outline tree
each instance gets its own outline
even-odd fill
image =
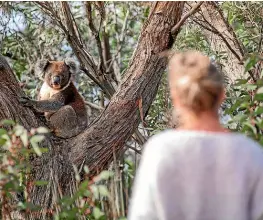
[[[107,59],[102,53],[102,48],[99,47],[100,61],[96,63],[86,49],[78,32],[74,19],[67,1],[60,3],[60,9],[63,13],[63,21],[58,17],[56,12],[52,13],[52,8],[46,6],[49,3],[39,3],[43,9],[53,17],[54,21],[58,23],[66,35],[68,40],[76,54],[84,70],[101,88],[107,97],[111,98],[110,102],[100,116],[82,133],[76,137],[66,140],[59,139],[53,136],[47,137],[42,146],[48,147],[49,151],[40,158],[32,158],[33,171],[31,176],[32,180],[46,180],[50,183],[45,187],[37,187],[33,185],[30,197],[33,203],[42,205],[45,208],[52,207],[52,203],[63,194],[70,194],[72,188],[74,188],[75,180],[73,164],[79,168],[84,164],[88,166],[92,174],[107,167],[113,159],[113,155],[121,152],[125,143],[131,136],[141,121],[146,116],[150,106],[157,92],[158,86],[167,63],[167,58],[161,56],[161,52],[171,48],[178,32],[177,30],[173,37],[171,31],[180,19],[183,11],[184,2],[158,2],[153,4],[149,15],[142,28],[137,46],[130,61],[124,77],[116,92],[112,82],[117,79],[106,77],[108,73],[105,67]],[[20,123],[28,129],[32,127],[37,127],[44,123],[33,113],[31,109],[22,107],[19,102],[19,98],[23,93],[11,69],[4,58],[0,56],[0,104],[1,108],[0,119],[11,119]],[[88,15],[90,26],[96,37],[96,42],[100,45],[100,38],[93,27],[91,18]],[[90,13],[90,3],[86,3],[86,10]],[[97,5],[102,10],[103,6]]]

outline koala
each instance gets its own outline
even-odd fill
[[[43,60],[38,63],[35,68],[35,71],[40,77],[44,81],[38,96],[38,100],[32,100],[26,97],[22,97],[20,101],[24,106],[33,107],[37,111],[44,113],[46,119],[49,125],[50,129],[54,132],[56,136],[63,138],[69,138],[77,135],[87,127],[88,122],[87,109],[84,100],[71,80],[71,75],[77,73],[77,67],[74,61],[70,59],[66,59],[65,61],[53,61]]]

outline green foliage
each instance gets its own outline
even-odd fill
[[[69,197],[70,196],[65,196],[58,201],[57,205],[60,209],[59,213],[54,215],[54,219],[77,219],[84,216],[88,219],[105,219],[105,213],[101,210],[100,205],[100,198],[108,198],[109,194],[108,190],[105,185],[102,184],[103,181],[107,181],[111,177],[112,173],[108,171],[103,171],[99,176],[95,177],[94,183],[92,184],[87,180],[81,181],[83,182],[78,181],[78,187],[75,193]],[[76,180],[80,180],[80,179],[76,170]],[[87,168],[84,169],[88,172]]]
[[[234,29],[239,39],[242,43],[248,53],[254,52],[258,52],[260,41],[260,36],[262,33],[262,12],[261,10],[262,6],[262,2],[252,2],[246,1],[248,2],[224,2],[222,5],[223,10],[227,15],[227,19]]]
[[[43,134],[48,131],[44,128],[33,129],[29,132],[20,125],[14,123],[13,121],[5,120],[0,123],[1,126],[14,126],[10,131],[1,127],[0,132],[0,188],[1,200],[0,207],[2,211],[0,214],[2,220],[11,216],[12,212],[25,210],[24,217],[26,218],[29,213],[37,213],[41,211],[41,207],[33,205],[29,200],[30,189],[29,188],[31,167],[30,166],[30,159],[33,156],[41,156],[45,149],[39,147],[39,143],[43,141],[44,137]],[[105,214],[102,210],[102,201],[110,198],[111,196],[109,190],[105,184],[113,177],[113,173],[109,171],[103,171],[91,181],[89,180],[80,181],[80,177],[77,169],[74,167],[76,178],[76,191],[70,196],[64,196],[56,202],[56,207],[58,211],[54,211],[52,215],[53,219],[77,219],[84,215],[86,219],[93,220],[101,219],[102,220],[107,219]],[[50,184],[46,181],[41,180],[37,180],[32,183],[36,186],[44,186]],[[84,170],[87,175],[89,171],[88,169],[85,165]],[[23,198],[21,199],[21,194]]]
[[[170,99],[169,88],[167,80],[167,73],[165,73],[160,84],[159,89],[151,108],[149,113],[147,117],[147,124],[151,129],[154,132],[152,133],[157,132],[166,128],[167,128],[167,121],[170,119],[167,119],[169,112],[169,111],[172,107],[171,101]]]
[[[253,111],[260,112],[262,108],[260,103],[262,96],[261,94],[250,95],[249,91],[260,91],[261,80],[258,80],[256,84],[247,83],[249,80],[247,76],[248,71],[253,72],[257,72],[257,66],[262,59],[261,51],[263,34],[262,23],[262,2],[223,2],[219,4],[227,20],[233,28],[238,39],[244,47],[245,56],[246,60],[244,64],[245,72],[238,73],[240,79],[235,83],[240,84],[233,87],[228,77],[231,76],[232,72],[224,72],[226,79],[227,94],[228,98],[225,104],[228,107],[224,107],[224,114],[232,117],[232,121],[228,126],[238,131],[249,133],[248,131],[249,125],[244,126],[240,125],[241,120],[249,121],[248,124],[260,123],[259,116],[254,123],[254,115],[252,118],[248,117],[248,109],[252,106],[257,105]],[[181,51],[182,50],[196,50],[201,51],[209,56],[214,58],[218,64],[223,65],[229,58],[229,52],[222,50],[218,47],[218,50],[214,50],[211,45],[211,42],[207,38],[204,30],[197,25],[191,20],[183,26],[181,31],[178,35],[173,49]],[[166,94],[168,84],[162,83],[167,80],[167,76],[164,74],[163,79],[154,102],[153,103],[147,117],[147,121],[149,126],[153,131],[157,132],[166,128],[167,127],[166,116],[170,114],[169,111],[171,107],[171,100]],[[262,78],[262,73],[260,73],[258,77]],[[168,108],[164,103],[169,103]]]
[[[15,73],[20,81],[26,84],[25,91],[31,97],[36,98],[37,93],[42,83],[34,73],[34,66],[38,59],[46,58],[53,60],[59,60],[69,56],[77,59],[64,33],[58,27],[55,22],[42,11],[38,5],[33,2],[20,2],[18,3],[6,3],[6,7],[0,7],[0,16],[5,14],[7,22],[0,23],[0,35],[1,37],[0,52],[4,55],[11,57],[10,62]],[[146,9],[135,3],[127,2],[105,2],[106,8],[106,17],[101,28],[109,37],[110,51],[115,59],[115,67],[120,74],[127,68],[129,59],[132,55],[134,49],[136,45],[142,23],[148,13]],[[81,36],[88,49],[89,53],[93,55],[96,60],[99,60],[98,50],[96,44],[95,38],[91,33],[85,11],[85,2],[69,2]],[[77,87],[87,101],[101,105],[104,98],[97,85],[82,72],[80,71],[76,76]],[[96,27],[99,27],[98,11],[94,9],[92,13],[94,14],[94,22]],[[103,33],[100,36],[102,42],[103,40]]]
[[[35,76],[33,68],[37,60],[41,58],[48,58],[52,60],[63,59],[67,56],[76,57],[64,33],[58,27],[55,21],[45,14],[35,2],[6,2],[3,8],[0,3],[0,20],[1,53],[10,57],[9,61],[19,80],[27,85],[24,89],[27,95],[35,98],[42,82]],[[114,174],[105,171],[92,181],[88,180],[81,181],[78,171],[75,167],[76,184],[77,188],[74,194],[57,201],[57,211],[53,213],[53,219],[75,219],[85,215],[87,219],[109,219],[113,212],[118,216],[124,216],[136,169],[136,162],[125,159],[121,163],[122,169],[117,166],[113,168]],[[6,121],[1,123],[14,128],[10,130],[0,128],[0,159],[1,163],[0,184],[0,190],[5,199],[1,204],[2,216],[6,215],[3,203],[7,204],[7,212],[11,206],[13,211],[24,210],[39,211],[42,207],[36,207],[27,201],[28,196],[27,187],[30,171],[30,157],[41,157],[47,150],[41,147],[39,143],[43,141],[43,135],[46,131],[42,128],[28,132],[21,126],[15,124],[11,121]],[[133,53],[142,25],[149,13],[149,7],[144,7],[138,2],[105,2],[106,17],[101,27],[100,40],[103,40],[103,31],[109,36],[110,51],[114,59],[114,66],[121,79]],[[262,118],[263,108],[263,83],[261,79],[252,84],[250,78],[246,77],[244,73],[240,73],[240,79],[236,81],[235,87],[231,85],[227,87],[227,98],[224,109],[224,113],[232,118],[227,125],[231,130],[243,132],[263,144],[262,132],[263,126]],[[255,72],[261,59],[262,29],[262,2],[223,2],[220,6],[229,22],[232,26],[239,41],[243,44],[246,61],[244,65],[246,72]],[[193,49],[201,51],[214,58],[219,63],[223,63],[229,59],[229,55],[227,51],[213,49],[203,30],[189,18],[177,38],[174,46],[174,50],[184,50]],[[147,127],[147,134],[151,135],[166,128],[172,104],[169,95],[169,89],[167,81],[167,72],[161,81],[157,95],[146,119]],[[90,30],[85,12],[84,2],[70,2],[71,9],[77,26],[89,53],[98,61],[99,57],[95,39]],[[104,107],[105,98],[96,84],[81,71],[76,76],[77,87],[86,100]],[[95,26],[99,27],[99,13],[95,8],[92,12]],[[33,183],[39,186],[50,184],[42,179]],[[24,195],[24,201],[17,201],[16,193]],[[89,172],[87,167],[83,167],[85,174]],[[91,112],[95,117],[97,113]],[[263,78],[261,72],[259,78]]]
[[[228,123],[228,127],[233,130],[242,132],[246,134],[263,145],[263,136],[262,138],[263,124],[262,116],[263,110],[263,82],[261,78],[255,82],[249,79],[238,79],[233,87],[227,91],[227,97],[226,105],[225,114],[231,116],[231,120]],[[245,63],[245,70],[248,71],[254,68],[256,64],[263,61],[258,57],[253,56],[249,57]]]
[[[6,56],[19,81],[26,85],[22,88],[29,97],[36,98],[39,90],[42,83],[34,73],[34,67],[37,60],[44,58],[52,60],[59,60],[69,56],[77,59],[67,39],[67,35],[59,28],[55,21],[42,11],[39,5],[33,2],[6,2],[0,5],[0,52]],[[128,206],[125,195],[130,195],[133,177],[136,167],[125,162],[123,171],[114,168],[114,177],[106,172],[99,175],[101,179],[105,179],[109,174],[109,181],[99,181],[94,184],[87,180],[77,183],[78,187],[76,194],[58,201],[58,211],[54,216],[55,219],[76,219],[76,216],[86,215],[88,219],[109,219],[105,216],[116,216],[124,216]],[[100,38],[103,42],[103,31],[109,36],[110,50],[114,59],[114,67],[121,77],[128,65],[129,60],[137,43],[137,40],[143,23],[149,12],[149,7],[144,7],[138,2],[105,2],[106,13],[106,17],[101,27]],[[95,38],[92,34],[88,25],[88,21],[85,10],[85,2],[69,2],[73,16],[83,41],[87,48],[89,53],[93,56],[95,60],[99,61],[99,56]],[[81,71],[75,77],[77,87],[86,100],[104,108],[105,98],[96,84]],[[32,156],[41,157],[47,150],[40,147],[39,143],[44,138],[38,134],[43,132],[39,128],[32,136],[30,132],[23,132],[19,137],[25,146],[31,146],[27,150],[28,154]],[[97,9],[93,8],[92,13],[93,14],[95,27],[99,27],[99,14]],[[100,112],[93,109],[88,111],[94,119]],[[31,206],[22,201],[21,206],[25,210],[30,210]],[[39,180],[34,183],[40,185],[50,184],[42,180]],[[27,161],[28,167],[25,168],[30,174],[29,155]],[[123,172],[122,178],[115,176],[117,172]],[[54,3],[54,10],[57,10],[60,3]],[[87,195],[92,196],[88,200],[93,205],[87,204]],[[21,186],[21,190],[25,192],[26,184]],[[19,160],[17,165],[21,166],[25,163]],[[107,187],[114,182],[114,189]],[[4,140],[0,138],[0,144],[4,144]],[[79,181],[80,177],[76,174],[76,180]],[[86,173],[88,173],[88,168],[84,167]],[[0,134],[5,131],[7,130],[0,130]],[[85,188],[88,184],[89,189]],[[113,199],[121,196],[121,198]]]
[[[39,148],[38,143],[44,136],[40,134],[47,132],[46,129],[42,128],[39,129],[40,132],[34,129],[29,132],[25,130],[22,126],[16,124],[12,121],[8,120],[3,120],[5,121],[0,122],[1,127],[9,126],[11,125],[14,129],[8,130],[1,128],[0,131],[0,189],[2,197],[0,206],[2,211],[1,213],[2,219],[6,219],[10,215],[10,211],[29,210],[38,210],[38,207],[35,206],[28,201],[28,184],[29,180],[30,170],[29,158],[35,154],[39,155],[43,152],[43,148]],[[17,201],[17,194],[24,194],[24,201]],[[32,149],[29,143],[34,143],[34,148]],[[35,183],[39,185],[39,182]]]

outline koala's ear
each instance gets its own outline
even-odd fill
[[[65,62],[65,63],[69,68],[69,69],[72,74],[76,74],[78,70],[78,67],[76,63],[73,59],[69,58],[66,58],[64,62]]]
[[[45,75],[45,71],[48,66],[50,63],[47,59],[43,59],[43,60],[38,61],[35,67],[35,74],[42,79],[44,79]]]

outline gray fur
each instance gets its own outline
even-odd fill
[[[35,72],[36,76],[40,77],[43,81],[44,79],[46,66],[47,67],[49,63],[50,62],[46,59],[42,59],[44,60],[39,60],[36,64],[35,68]]]
[[[76,74],[78,70],[78,67],[75,61],[73,60],[75,59],[70,58],[66,58],[65,61],[64,61],[67,66],[68,66],[71,73],[72,74]]]

